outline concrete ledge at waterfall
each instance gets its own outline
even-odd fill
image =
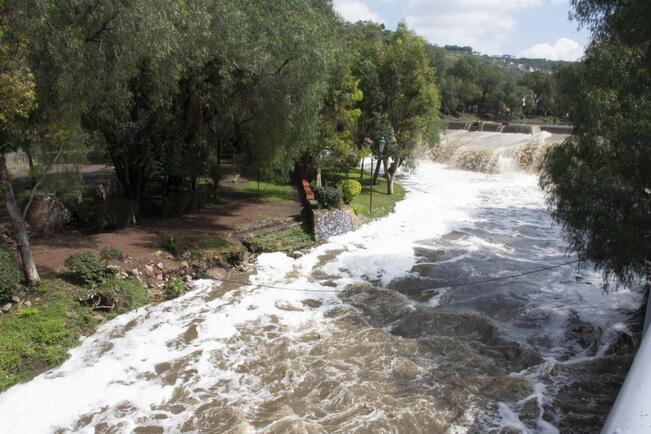
[[[484,122],[477,121],[473,122],[457,121],[448,121],[447,130],[464,130],[480,132],[493,132],[511,134],[536,134],[542,131],[548,132],[554,134],[561,134],[570,135],[573,130],[573,126],[569,125],[541,125],[518,123],[502,123],[486,121]]]

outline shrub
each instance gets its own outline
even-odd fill
[[[103,200],[92,195],[85,195],[81,201],[72,207],[74,217],[82,224],[90,228],[95,231],[102,231],[106,229],[116,229],[125,227],[129,225],[131,220],[131,202],[127,199],[116,198]]]
[[[15,290],[19,284],[22,278],[22,274],[16,262],[11,254],[6,250],[0,247],[0,300],[9,297]]]
[[[321,207],[329,209],[336,209],[340,207],[343,201],[343,194],[339,188],[329,187],[316,187],[314,190],[315,197]]]
[[[126,256],[123,250],[119,248],[111,247],[104,247],[101,251],[100,255],[100,259],[105,262],[105,266],[107,266],[109,261],[114,260],[123,260]]]
[[[357,180],[344,180],[341,184],[341,188],[343,195],[343,199],[346,204],[350,204],[355,197],[360,194],[362,190],[362,186]]]
[[[64,263],[65,267],[71,272],[75,281],[80,284],[85,285],[95,285],[101,282],[109,275],[108,271],[101,263],[98,257],[94,254],[90,252],[84,252],[86,253],[74,254],[67,258]]]
[[[176,256],[179,254],[181,246],[180,240],[177,236],[173,234],[168,234],[164,239],[162,244],[162,248],[172,254]]]
[[[109,312],[113,315],[130,311],[147,303],[147,291],[137,280],[131,279],[118,279],[114,275],[103,280],[101,284],[88,289],[87,293],[80,300],[83,304],[91,307],[95,310]]]
[[[167,299],[172,299],[180,296],[184,294],[187,289],[183,281],[177,278],[171,278],[166,284],[165,288],[165,292]]]

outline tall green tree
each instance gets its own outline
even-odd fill
[[[20,145],[26,138],[26,127],[28,118],[36,107],[36,95],[34,77],[26,62],[24,50],[24,42],[19,34],[8,27],[8,20],[10,12],[6,7],[5,3],[1,1],[0,6],[0,181],[2,185],[6,207],[13,225],[14,237],[17,245],[23,272],[27,283],[31,285],[38,283],[40,279],[31,251],[27,227],[25,220],[25,213],[19,206],[13,186],[11,175],[7,167],[7,154],[18,149]]]
[[[386,171],[388,194],[393,194],[393,184],[396,171],[404,164],[413,164],[419,146],[432,148],[438,145],[441,125],[439,114],[440,102],[435,73],[425,49],[425,41],[408,29],[404,23],[400,23],[396,31],[389,36],[385,55],[381,70],[381,81],[384,92],[386,114],[392,130],[392,137],[385,138],[387,146],[382,158]]]
[[[58,47],[51,39],[45,46],[38,43],[39,35],[33,35],[33,23],[37,21],[32,14],[40,14],[39,9],[24,9],[36,5],[29,3],[0,3],[1,18],[0,29],[0,96],[2,108],[0,118],[0,174],[5,193],[6,204],[14,227],[13,235],[18,247],[18,251],[27,284],[36,284],[40,279],[32,256],[25,219],[36,192],[45,182],[64,190],[75,184],[69,181],[78,179],[78,173],[69,169],[71,163],[77,163],[82,155],[84,135],[79,126],[78,110],[79,104],[66,90],[71,88],[70,68],[49,68],[47,60]],[[29,156],[32,184],[24,202],[17,200],[11,176],[6,165],[6,154],[15,151],[24,151]]]
[[[565,227],[572,247],[584,259],[592,261],[608,276],[614,276],[619,282],[631,283],[639,279],[648,282],[651,277],[651,117],[651,66],[649,59],[651,9],[648,2],[574,0],[576,19],[592,28],[594,38],[583,62],[561,74],[560,88],[565,92],[574,129],[572,137],[561,145],[553,148],[546,156],[540,183],[546,191],[555,216]]]
[[[316,183],[321,187],[321,172],[324,167],[333,170],[346,169],[356,163],[358,152],[354,142],[357,123],[361,113],[358,103],[363,99],[363,92],[358,88],[359,80],[352,75],[349,65],[344,64],[337,69],[330,80],[330,85],[321,114],[319,130],[319,136],[314,148],[311,152],[316,173]]]

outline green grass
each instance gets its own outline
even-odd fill
[[[311,233],[303,226],[298,226],[254,236],[250,236],[243,241],[250,251],[257,253],[264,253],[281,251],[282,252],[290,252],[314,245],[314,241]]]
[[[228,251],[233,247],[230,242],[221,238],[211,238],[207,237],[199,240],[199,245],[203,248],[214,250],[221,252]]]
[[[406,193],[404,189],[401,185],[394,181],[394,195],[387,195],[387,183],[386,179],[380,176],[377,183],[373,188],[373,203],[372,214],[370,210],[370,183],[371,175],[365,172],[362,182],[362,191],[358,196],[354,198],[350,205],[358,212],[367,217],[372,218],[377,218],[385,216],[394,211],[396,203],[404,199]],[[345,179],[353,179],[359,181],[359,171],[352,171],[345,174],[340,173],[324,177],[328,183],[334,185]]]
[[[78,299],[86,294],[87,290],[70,284],[58,278],[44,279],[31,298],[40,297],[39,301],[33,301],[33,306],[25,307],[0,316],[0,392],[19,382],[27,380],[48,369],[58,366],[68,358],[68,350],[78,345],[80,336],[93,333],[99,323],[97,315],[92,309],[79,303]],[[110,282],[111,288],[118,296],[120,301],[119,307],[115,311],[105,315],[107,319],[147,303],[147,292],[136,280],[116,280]]]
[[[254,198],[266,202],[294,201],[298,200],[296,194],[294,187],[290,184],[270,182],[260,182],[258,187],[257,181],[245,181],[237,184],[235,188],[237,192],[250,198]]]

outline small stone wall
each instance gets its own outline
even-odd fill
[[[467,129],[467,124],[469,123],[462,121],[448,121],[447,124],[447,129],[452,130],[463,130]]]
[[[573,127],[570,125],[543,125],[539,127],[543,131],[549,132],[555,134],[565,134],[570,135],[573,131]]]
[[[314,234],[316,243],[326,242],[330,237],[344,234],[358,228],[358,222],[355,213],[350,207],[344,207],[346,208],[333,210],[321,209],[314,209],[313,214]]]
[[[507,133],[528,134],[535,134],[541,131],[539,126],[535,125],[527,124],[523,124],[512,123],[505,125],[503,129],[502,128],[502,133]]]

